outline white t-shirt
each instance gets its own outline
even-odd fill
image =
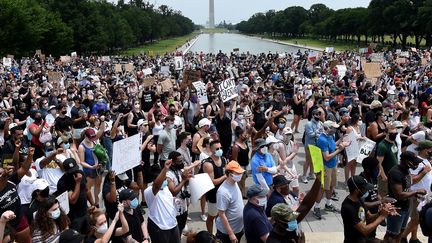
[[[415,132],[412,136],[411,134],[411,138],[415,140],[417,143],[425,140],[426,139],[426,135],[425,131],[420,131],[416,133]],[[412,144],[407,147],[407,151],[410,151],[416,154],[417,155],[418,153],[416,149],[418,145]]]
[[[183,122],[181,118],[179,116],[175,115],[174,118],[174,125],[175,129],[180,131],[182,130]]]
[[[176,207],[177,217],[187,211],[187,202],[186,200],[181,198],[181,190],[175,197],[174,202]],[[177,177],[174,171],[170,170],[167,173],[167,178],[169,178],[173,181],[174,185],[175,186],[176,186],[182,181],[181,174],[183,172],[176,172],[178,173]],[[185,188],[182,189],[185,190]]]
[[[52,161],[46,165],[43,169],[40,166],[40,162],[46,157],[44,156],[42,157],[37,159],[35,162],[36,169],[39,175],[39,177],[45,179],[49,184],[49,193],[52,194],[56,192],[57,190],[57,186],[58,180],[62,177],[64,173],[55,161]],[[64,155],[57,155],[57,159],[61,162],[65,160],[66,159]]]
[[[422,178],[418,183],[414,184],[411,185],[411,190],[425,189],[428,193],[429,194],[431,193],[432,175],[432,171],[431,171]],[[419,164],[417,168],[414,170],[410,169],[410,173],[413,175],[417,175],[422,171],[425,166],[425,165],[430,166],[431,166],[430,162],[426,159],[419,157],[419,158],[423,159],[423,162]]]
[[[54,117],[50,112],[47,116],[46,114],[45,120],[48,124],[50,126],[54,125],[54,122],[56,117]]]
[[[29,170],[32,175],[31,177],[30,177],[26,175],[23,176],[20,183],[18,185],[18,194],[21,201],[21,204],[28,204],[31,202],[32,196],[32,191],[33,183],[37,178],[37,174],[36,170],[32,169]]]
[[[149,218],[162,230],[169,230],[177,226],[176,213],[176,208],[174,204],[174,199],[175,199],[167,187],[161,190],[155,195],[153,194],[152,187],[148,187],[144,192],[144,197],[149,209]]]

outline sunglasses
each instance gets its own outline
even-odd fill
[[[222,150],[222,148],[220,147],[215,149],[217,150],[215,151],[219,150]]]

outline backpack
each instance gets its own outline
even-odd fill
[[[424,236],[432,236],[432,227],[431,225],[427,225],[426,218],[426,213],[428,209],[432,208],[432,201],[422,207],[421,211],[419,213],[419,224],[421,229]]]
[[[49,142],[52,140],[52,135],[49,129],[50,128],[43,128],[39,136],[39,141],[44,144],[44,143]]]
[[[94,149],[93,151],[97,158],[99,162],[100,163],[104,165],[108,162],[109,162],[109,157],[106,149],[100,144],[96,144],[94,145]]]

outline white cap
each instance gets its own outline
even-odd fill
[[[204,127],[202,126],[210,125],[211,123],[211,121],[209,119],[205,118],[204,118],[200,120],[198,124],[199,128]]]
[[[145,119],[141,119],[140,120],[139,119],[137,123],[138,129],[141,125],[145,124],[143,125],[148,125],[148,121],[144,120]]]
[[[285,127],[283,130],[283,134],[292,134],[293,132],[291,128],[289,127]]]
[[[266,143],[267,145],[273,143],[279,143],[280,141],[273,136],[268,136],[266,139]]]
[[[325,121],[323,124],[324,127],[328,127],[328,128],[330,127],[339,128],[339,126],[336,122],[332,121],[328,120],[330,121]]]
[[[126,172],[124,172],[122,173],[117,175],[118,178],[123,181],[129,179],[128,174],[127,176]]]
[[[32,191],[40,190],[44,190],[45,188],[49,187],[49,183],[44,179],[37,179],[33,182],[32,187]]]
[[[9,130],[10,130],[14,129],[13,128],[18,126],[18,124],[16,123],[13,123],[9,124],[9,128],[8,126]]]

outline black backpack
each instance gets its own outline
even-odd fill
[[[419,213],[419,224],[421,229],[424,236],[432,236],[432,225],[427,225],[426,218],[426,211],[431,208],[432,208],[432,201],[423,206],[423,207]]]

